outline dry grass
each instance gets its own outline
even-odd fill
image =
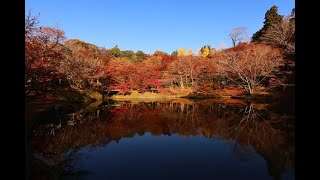
[[[245,93],[244,89],[242,88],[236,87],[238,88],[226,89],[216,90],[215,93],[219,95],[221,97],[226,97],[237,96]]]
[[[98,92],[91,89],[88,89],[84,91],[83,94],[88,97],[94,99],[98,100],[102,100],[102,94],[101,94]]]
[[[138,91],[134,91],[129,95],[116,95],[112,96],[112,99],[167,99],[184,98],[182,97],[189,98],[199,99],[214,98],[218,98],[229,99],[232,97],[241,96],[247,93],[245,91],[244,89],[240,87],[235,86],[229,88],[217,90],[212,90],[212,91],[205,94],[198,94],[193,92],[192,88],[183,88],[185,89],[177,88],[168,88],[161,90],[161,93],[150,93],[152,92],[139,93]],[[262,96],[270,95],[270,93],[267,88],[261,87],[257,87],[255,92],[254,95],[264,95]]]
[[[137,91],[131,91],[133,92],[129,95],[116,95],[112,96],[112,99],[145,99],[143,98],[150,99],[168,99],[177,98],[188,95],[188,94],[192,92],[192,90],[188,88],[184,89],[180,89],[182,90],[174,89],[166,89],[164,92],[160,93],[152,93],[150,92],[140,93]]]

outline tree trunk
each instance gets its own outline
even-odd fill
[[[188,82],[187,76],[186,74],[185,77],[185,79],[186,87]]]
[[[233,48],[234,47],[236,46],[236,40],[232,39]]]
[[[253,95],[254,91],[252,86],[250,85],[248,85],[249,94],[252,95]]]
[[[194,83],[192,71],[191,72],[191,80],[192,88],[194,85]]]
[[[184,88],[184,84],[183,83],[182,77],[180,77],[180,87],[183,88]]]

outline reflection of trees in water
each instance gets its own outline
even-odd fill
[[[286,119],[278,115],[270,113],[266,110],[262,109],[255,109],[253,104],[245,106],[245,103],[235,104],[231,104],[223,102],[212,102],[208,101],[194,102],[191,101],[183,102],[176,100],[161,102],[142,102],[138,103],[120,102],[116,105],[108,106],[97,106],[93,108],[84,109],[74,113],[64,116],[62,121],[61,128],[55,131],[55,135],[45,136],[38,136],[34,137],[34,144],[38,151],[46,153],[53,152],[65,153],[69,148],[76,149],[90,144],[93,149],[97,146],[104,146],[113,140],[118,141],[125,137],[131,137],[137,134],[142,136],[145,132],[149,132],[155,135],[165,135],[178,134],[182,136],[199,135],[209,138],[213,137],[224,140],[234,142],[233,146],[234,154],[238,159],[248,159],[254,150],[258,152],[264,156],[269,164],[270,172],[276,176],[283,171],[292,169],[294,160],[294,147],[288,145],[287,131],[280,127],[282,121],[287,121]],[[73,120],[74,124],[66,123]]]
[[[259,149],[266,149],[277,148],[277,146],[285,142],[282,138],[281,132],[279,132],[271,126],[271,122],[261,114],[265,112],[258,113],[260,112],[254,109],[251,104],[238,112],[236,119],[239,118],[226,129],[225,133],[234,138],[236,142],[240,141],[241,143],[254,146]]]
[[[32,165],[33,167],[32,174],[30,178],[33,179],[58,179],[70,177],[73,178],[79,178],[83,176],[89,175],[91,172],[84,170],[75,168],[75,166],[78,160],[85,158],[85,154],[79,153],[75,150],[71,150],[68,152],[63,154],[59,154],[50,152],[42,153],[35,153],[34,156],[35,160],[34,160]],[[46,174],[44,177],[42,173]]]
[[[268,152],[277,149],[279,145],[286,141],[278,134],[282,132],[278,132],[271,126],[268,115],[262,110],[254,109],[252,104],[248,105],[243,107],[232,108],[232,110],[228,111],[228,115],[224,116],[220,116],[219,125],[220,130],[221,128],[221,134],[220,138],[229,140],[227,144],[231,146],[232,151],[235,157],[242,160],[246,160],[251,158],[255,151],[259,151]],[[229,123],[222,123],[221,119],[222,120]]]
[[[86,175],[91,172],[89,172],[74,168],[74,166],[78,160],[85,158],[84,154],[78,153],[78,148],[82,147],[88,144],[92,144],[92,149],[96,146],[103,146],[111,141],[106,139],[106,135],[102,136],[100,134],[97,136],[91,136],[96,135],[95,131],[100,129],[101,124],[97,123],[91,123],[94,121],[99,121],[101,117],[105,117],[105,113],[100,113],[100,108],[97,103],[71,113],[66,113],[60,108],[54,108],[57,120],[38,125],[38,126],[33,129],[32,146],[34,158],[38,161],[43,162],[39,165],[45,167],[45,171],[53,175],[51,177],[70,177],[75,178]],[[92,126],[85,126],[88,124]],[[40,168],[38,167],[33,169]]]
[[[252,147],[264,157],[267,163],[269,172],[275,179],[280,179],[281,175],[284,171],[294,170],[294,158],[295,154],[294,147],[290,142],[289,144],[288,132],[284,131],[285,127],[280,127],[279,124],[287,124],[282,121],[288,121],[287,116],[282,117],[278,115],[271,114],[266,110],[258,110],[253,108],[252,104],[243,109],[239,111],[240,120],[234,125],[229,128],[230,137],[234,137],[234,152],[238,153],[239,148],[236,148],[239,146],[242,151],[244,148]],[[243,155],[241,152],[241,156]]]
[[[292,122],[292,120],[287,118],[291,116],[281,116],[277,114],[273,114],[264,109],[260,110],[254,109],[252,104],[243,108],[238,112],[239,119],[235,124],[231,125],[225,133],[230,137],[234,139],[234,152],[238,153],[239,146],[241,150],[250,146],[253,147],[259,153],[264,157],[267,163],[270,174],[276,179],[280,179],[281,174],[285,171],[289,171],[294,170],[295,158],[294,160],[295,154],[294,145],[292,145],[290,135],[286,130],[286,127],[281,127],[281,124],[287,124],[288,122]]]

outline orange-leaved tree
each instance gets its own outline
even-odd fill
[[[38,20],[38,16],[33,16],[29,13],[25,18],[25,94],[27,95],[31,92],[39,93],[47,90],[51,86],[53,81],[59,74],[56,70],[56,68],[60,61],[63,57],[63,49],[62,44],[65,38],[65,35],[63,31],[57,28],[49,27],[37,27]]]
[[[242,44],[243,47],[238,47],[229,49],[221,52],[218,64],[224,75],[225,76],[232,81],[245,89],[249,94],[253,94],[257,86],[261,84],[266,78],[271,76],[272,74],[276,72],[280,65],[282,65],[282,56],[280,50],[267,45],[261,44],[255,44]]]

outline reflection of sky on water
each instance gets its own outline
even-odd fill
[[[241,178],[242,179],[272,179],[268,173],[266,164],[263,158],[253,151],[251,151],[250,158],[243,159],[234,157],[232,148],[221,140],[213,138],[209,139],[202,136],[196,136],[182,137],[176,134],[169,136],[160,135],[156,136],[147,133],[143,136],[135,135],[134,137],[121,139],[118,143],[113,141],[106,147],[99,147],[93,151],[90,147],[81,148],[78,152],[88,154],[89,158],[84,160],[78,164],[78,168],[86,169],[92,172],[87,178],[125,179],[131,177],[145,179],[174,179],[178,177],[182,179],[213,179],[219,177],[225,179]]]
[[[276,179],[282,177],[282,179],[294,179],[294,174],[286,172],[294,167],[294,158],[288,144],[287,129],[283,126],[291,116],[272,113],[266,109],[267,105],[252,105],[209,102],[178,101],[172,102],[150,102],[144,103],[118,102],[116,106],[94,106],[66,114],[60,113],[59,119],[34,127],[35,149],[43,151],[45,155],[49,151],[63,152],[67,151],[82,155],[72,162],[72,168],[89,172],[84,177],[91,179],[135,179],[240,179]],[[284,160],[283,154],[289,154],[289,158]],[[51,133],[53,128],[55,133]]]

